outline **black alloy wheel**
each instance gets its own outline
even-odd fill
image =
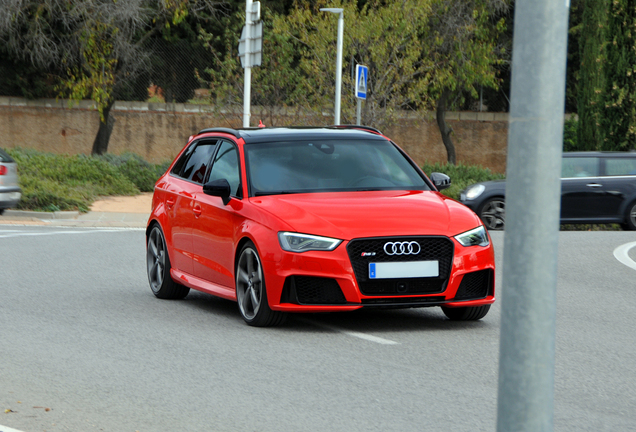
[[[479,210],[478,214],[481,219],[488,230],[503,230],[505,227],[505,200],[501,197],[495,197],[497,198],[492,198],[483,203]]]
[[[486,316],[490,308],[490,305],[482,305],[484,306],[466,307],[454,308],[446,307],[442,307],[442,310],[447,317],[451,320],[458,321],[462,321],[479,320]]]
[[[236,292],[239,309],[242,317],[248,325],[259,327],[275,326],[283,323],[286,317],[284,313],[271,310],[268,304],[265,282],[262,266],[257,250],[252,242],[247,242],[240,250],[236,268]]]
[[[155,296],[162,299],[181,299],[187,296],[190,289],[173,281],[170,275],[171,266],[164,236],[160,227],[155,225],[148,236],[147,241],[147,270],[150,287]]]

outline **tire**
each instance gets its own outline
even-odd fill
[[[625,221],[622,227],[627,230],[636,230],[636,202],[632,202],[626,209],[625,217]]]
[[[0,216],[3,215],[3,214],[5,210],[4,208],[0,208]]]
[[[263,327],[274,326],[282,324],[286,318],[286,314],[276,311],[271,310],[268,303],[265,281],[261,262],[256,248],[252,242],[247,242],[240,250],[236,266],[236,292],[239,311],[245,322],[250,326]]]
[[[479,209],[478,214],[481,219],[488,230],[503,230],[505,227],[505,200],[502,196],[489,199],[482,204]]]
[[[150,287],[153,293],[157,298],[164,299],[182,299],[188,295],[190,289],[173,281],[170,275],[171,266],[164,235],[159,225],[155,225],[152,229],[147,239],[147,270]]]
[[[451,308],[447,307],[442,307],[442,310],[447,317],[451,320],[458,321],[462,321],[479,320],[485,317],[490,309],[490,305],[482,305],[484,306]]]

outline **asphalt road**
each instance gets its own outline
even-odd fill
[[[242,322],[234,303],[195,292],[182,301],[162,301],[153,297],[146,281],[143,230],[107,230],[71,228],[0,226],[0,424],[26,432],[47,431],[160,431],[495,431],[500,311],[499,301],[482,322],[456,323],[446,320],[438,308],[292,316],[283,327],[271,329],[250,328]],[[635,270],[619,262],[612,253],[619,245],[636,241],[636,232],[563,232],[560,236],[555,411],[555,431],[636,431],[636,313]],[[497,249],[499,298],[500,293],[503,233],[494,233],[493,240]]]

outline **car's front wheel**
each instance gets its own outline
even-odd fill
[[[623,224],[623,228],[629,230],[636,230],[636,202],[632,202],[627,208],[625,218],[625,223]]]
[[[148,236],[147,241],[147,270],[150,287],[155,296],[162,299],[181,299],[187,296],[190,289],[173,281],[170,275],[171,266],[164,235],[160,227],[155,225]]]
[[[486,227],[490,230],[503,230],[505,226],[505,200],[501,197],[496,197],[487,200],[480,207],[478,214]]]
[[[484,306],[466,307],[453,308],[447,307],[442,307],[442,310],[447,317],[451,320],[460,321],[479,320],[485,317],[490,309],[490,305],[482,305]]]
[[[253,243],[248,242],[240,249],[236,272],[236,293],[239,310],[246,323],[252,326],[262,327],[273,326],[282,324],[286,317],[284,313],[271,310],[268,304],[266,288],[262,265],[257,251]]]

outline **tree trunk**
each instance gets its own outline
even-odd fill
[[[103,121],[100,116],[100,125],[92,147],[92,155],[101,155],[107,153],[109,141],[114,126],[115,120],[110,114],[111,109],[114,104],[114,100],[109,102],[103,111]]]
[[[443,143],[447,151],[447,160],[449,164],[456,165],[456,157],[455,148],[450,135],[453,130],[445,121],[445,116],[447,103],[450,96],[450,90],[444,90],[439,98],[436,111],[436,119]]]

